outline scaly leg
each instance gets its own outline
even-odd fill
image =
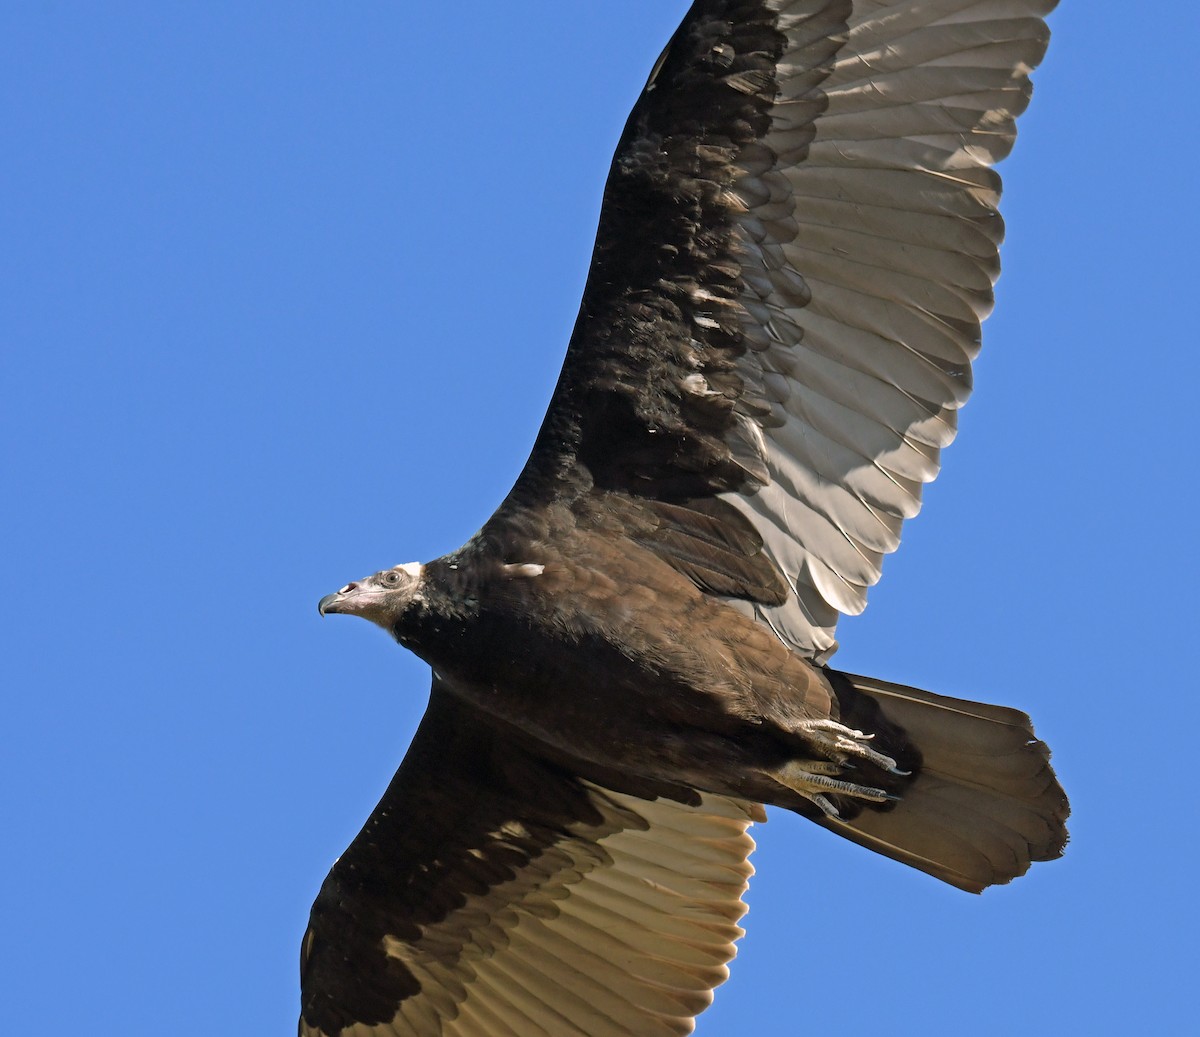
[[[838,794],[880,803],[899,799],[882,789],[861,785],[830,776],[841,772],[841,766],[830,763],[806,761],[791,761],[770,775],[777,781],[814,803],[828,817],[839,820],[841,815],[825,793]]]

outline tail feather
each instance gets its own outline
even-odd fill
[[[868,677],[839,673],[858,692],[873,700],[890,722],[899,727],[921,756],[920,767],[900,802],[885,812],[865,809],[849,820],[819,822],[839,835],[926,872],[972,893],[1025,874],[1032,862],[1060,857],[1067,841],[1068,802],[1050,764],[1050,749],[1035,737],[1029,717],[1018,710],[946,697]]]

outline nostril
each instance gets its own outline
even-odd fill
[[[346,593],[357,588],[359,585],[355,582],[351,582],[346,585],[337,592],[340,594]]]

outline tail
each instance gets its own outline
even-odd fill
[[[1049,748],[1034,735],[1030,718],[1017,710],[946,697],[872,678],[826,670],[843,706],[843,722],[854,723],[853,713],[876,712],[854,694],[866,696],[893,726],[903,729],[903,735],[919,757],[912,780],[897,803],[885,811],[866,809],[843,821],[828,819],[817,822],[835,833],[967,891],[976,893],[1024,874],[1032,862],[1061,857],[1067,840],[1068,801],[1051,767]],[[897,759],[911,759],[910,752],[893,752]],[[889,752],[883,743],[874,746]]]

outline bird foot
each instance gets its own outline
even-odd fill
[[[875,737],[828,719],[805,721],[794,731],[804,738],[814,756],[824,759],[790,761],[771,775],[774,779],[812,802],[829,818],[839,819],[841,815],[828,796],[839,795],[879,803],[899,799],[883,789],[846,780],[842,775],[856,761],[865,761],[892,775],[907,776],[910,772],[899,769],[894,759],[872,748],[869,744]]]
[[[868,743],[874,739],[874,735],[849,728],[832,720],[814,720],[801,723],[798,731],[812,746],[817,753],[841,765],[850,757],[865,760],[895,776],[908,776],[911,772],[899,769],[894,759],[871,748]]]
[[[899,798],[882,789],[858,784],[833,776],[841,772],[841,765],[829,762],[797,760],[789,762],[772,774],[774,779],[812,802],[828,817],[835,820],[841,818],[839,811],[828,798],[826,794],[836,794],[879,803],[894,801]]]

